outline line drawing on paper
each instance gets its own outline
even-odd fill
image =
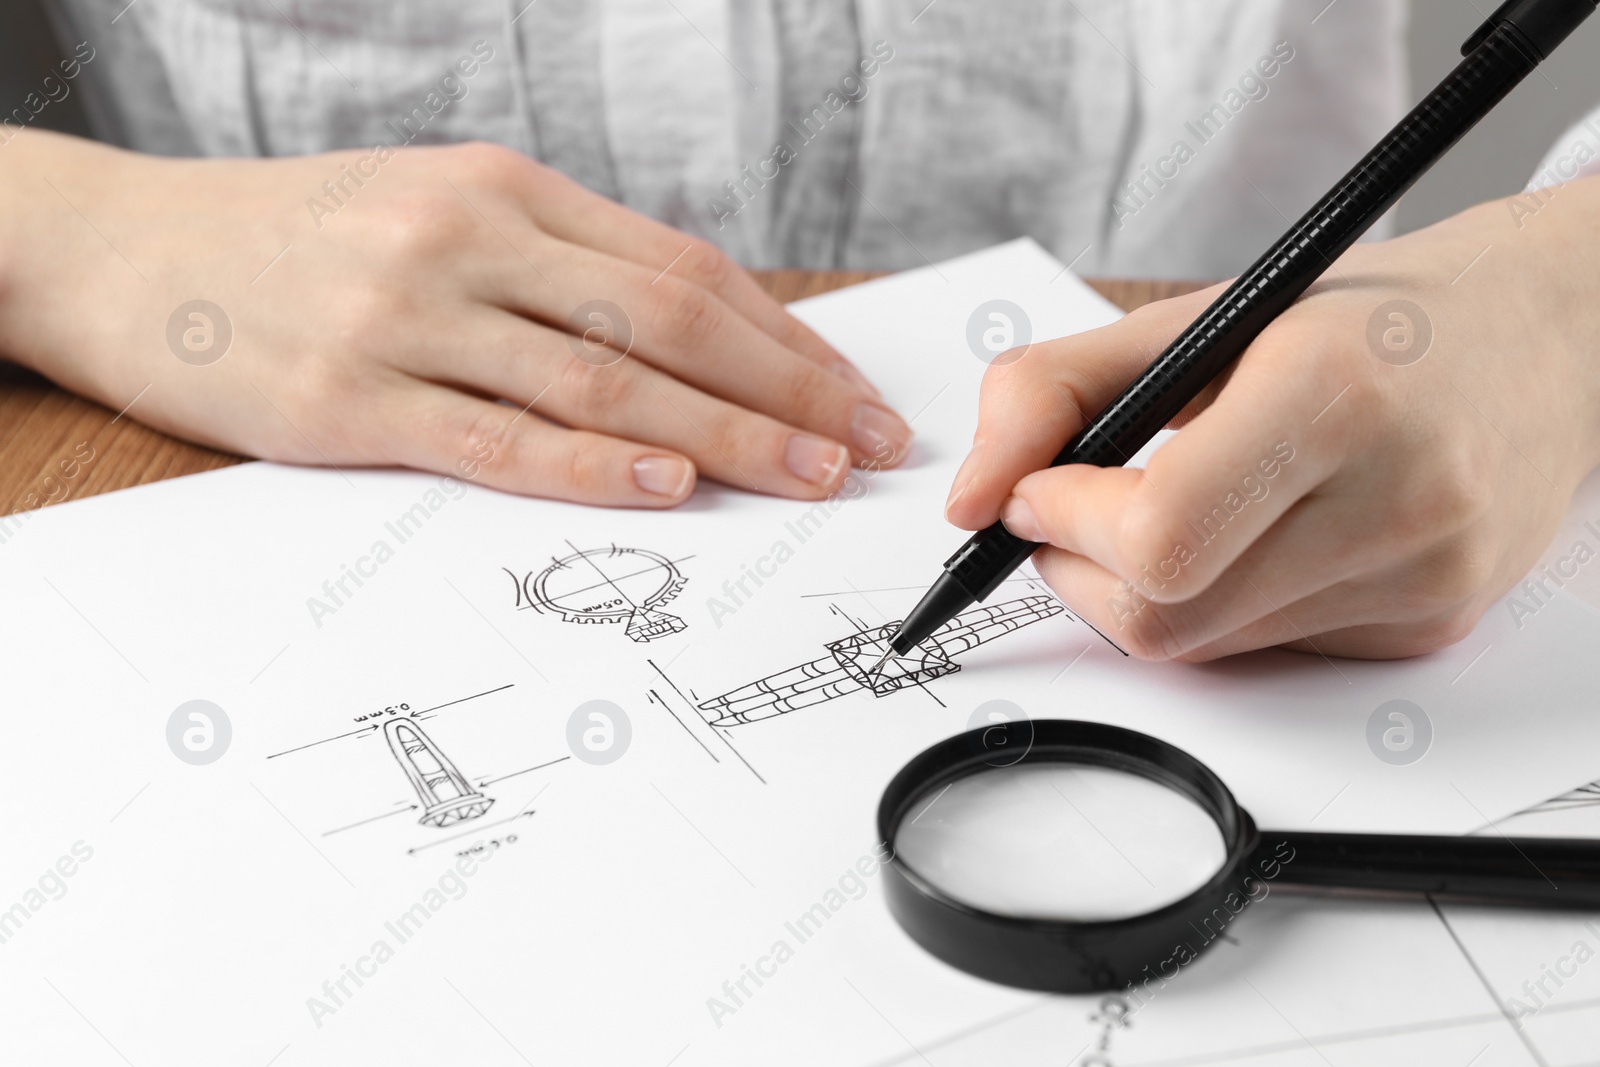
[[[494,800],[470,785],[454,764],[414,719],[402,718],[385,721],[383,729],[392,754],[407,776],[423,807],[419,823],[440,828],[480,817],[494,804]]]
[[[707,725],[704,715],[698,713],[696,702],[699,698],[691,687],[688,694],[666,674],[662,666],[647,658],[646,662],[666,684],[669,690],[684,702],[690,716],[703,725]],[[664,695],[653,688],[646,692],[650,702],[663,707],[686,733],[702,747],[703,751],[716,763],[723,762],[672,708]],[[733,744],[726,729],[709,728],[712,737],[719,742],[763,785],[768,784],[767,780]]]
[[[501,568],[511,576],[516,590],[516,609],[531,608],[541,613],[559,615],[565,622],[581,624],[625,624],[625,635],[635,642],[647,642],[685,630],[684,619],[661,610],[661,605],[673,600],[687,581],[677,567],[685,558],[673,560],[651,550],[613,545],[602,548],[579,549],[569,541],[570,555],[552,559],[551,565],[536,574],[530,570],[520,578],[508,568]]]
[[[414,709],[404,701],[352,717],[361,726],[267,755],[267,761],[320,750],[336,741],[340,750],[350,747],[350,758],[359,759],[371,789],[385,788],[379,782],[399,784],[391,767],[397,764],[410,787],[407,798],[394,800],[387,810],[348,813],[344,822],[320,833],[324,838],[382,824],[410,813],[421,812],[407,821],[430,831],[466,827],[462,831],[443,837],[433,834],[406,850],[408,855],[532,816],[531,800],[506,818],[478,821],[496,805],[496,793],[507,802],[499,808],[501,815],[518,801],[503,794],[520,787],[528,776],[568,762],[572,755],[534,757],[488,740],[483,722],[473,725],[472,709],[485,707],[481,699],[514,689],[514,682]],[[491,773],[467,775],[456,761],[462,749],[475,754],[474,763],[488,751],[509,762]],[[359,742],[381,735],[386,745],[375,749],[368,743],[363,756]],[[440,728],[429,724],[444,717],[444,741],[457,756],[453,756],[440,744]]]
[[[1518,816],[1569,810],[1573,809],[1600,806],[1600,779],[1585,784],[1516,813],[1514,817]]]
[[[270,760],[346,738],[370,736],[381,729],[381,722],[384,718],[398,716],[403,710],[409,718],[420,720],[435,718],[439,711],[513,688],[514,683],[501,686],[419,710],[413,710],[405,703],[388,706],[381,710],[354,717],[353,721],[368,723],[354,730],[343,732],[271,754],[265,758]]]
[[[865,688],[878,697],[961,670],[954,657],[1020,628],[1064,612],[1063,606],[1052,597],[1039,595],[970,610],[957,616],[907,655],[891,657],[876,676],[868,676],[873,664],[888,650],[899,621],[861,630],[825,645],[829,655],[764,677],[697,705],[712,727],[728,727],[751,723],[819,704]]]

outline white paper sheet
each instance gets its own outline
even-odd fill
[[[1041,617],[955,657],[963,669],[878,698],[858,690],[761,720],[718,728],[715,697],[832,653],[825,646],[901,617],[961,538],[940,521],[944,492],[971,435],[981,365],[964,342],[971,309],[999,296],[1025,307],[1040,338],[1111,322],[1117,313],[1030,242],[1019,243],[801,303],[796,310],[866,368],[921,435],[908,469],[854,479],[847,495],[821,509],[707,486],[674,514],[609,511],[514,498],[413,473],[306,470],[255,464],[47,509],[14,528],[0,549],[7,698],[0,919],[0,1063],[667,1063],[1091,1062],[1098,998],[1040,998],[968,978],[928,958],[892,924],[874,872],[872,819],[882,786],[907,759],[999,699],[1035,715],[1108,720],[1164,736],[1210,763],[1264,826],[1465,833],[1600,776],[1598,616],[1580,581],[1548,594],[1530,616],[1501,605],[1458,647],[1408,663],[1357,663],[1270,652],[1203,667],[1132,662],[1021,576],[990,601]],[[1237,931],[1116,1034],[1105,1064],[1164,1062],[1291,1042],[1258,1062],[1415,1062],[1415,1049],[1486,1052],[1476,1064],[1530,1062],[1499,1001],[1527,978],[1530,945],[1580,936],[1558,922],[1490,944],[1501,915],[1464,919],[1454,935],[1426,905],[1373,905],[1279,896],[1244,916]],[[1434,736],[1425,758],[1404,767],[1382,762],[1367,745],[1367,721],[1380,704],[1399,697],[1425,708]],[[169,749],[169,719],[196,698],[222,707],[232,728],[225,755],[195,767]],[[591,700],[620,707],[631,739],[614,763],[576,759],[571,718]],[[1565,1049],[1597,1025],[1594,1011],[1542,1011],[1537,1024]],[[1462,946],[1478,936],[1503,965],[1481,980]],[[428,803],[406,769],[406,750],[424,787],[469,794],[459,805]],[[1600,508],[1593,484],[1574,512],[1573,537]],[[1292,1044],[1297,1032],[1349,1036],[1318,1050]]]

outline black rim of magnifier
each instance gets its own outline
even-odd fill
[[[988,912],[952,897],[893,852],[884,878],[889,909],[906,932],[929,953],[971,974],[1013,986],[1062,993],[1092,992],[1169,978],[1214,941],[1251,898],[1253,880],[1242,872],[1258,847],[1258,828],[1211,769],[1178,748],[1145,734],[1106,724],[1067,720],[1024,720],[976,729],[935,744],[906,764],[885,789],[877,815],[878,838],[892,849],[901,822],[935,801],[936,794],[952,782],[973,774],[1026,764],[1061,763],[1106,767],[1146,777],[1187,796],[1209,813],[1222,835],[1227,854],[1213,878],[1179,901],[1137,916],[1107,921],[1080,921],[1021,918]]]
[[[1064,763],[1106,767],[1146,777],[1190,798],[1211,816],[1224,840],[1226,855],[1215,876],[1187,897],[1152,912],[1113,921],[1080,921],[1021,918],[990,913],[953,898],[893,853],[884,878],[889,909],[910,936],[935,956],[969,973],[1018,987],[1071,993],[1163,984],[1225,933],[1234,917],[1265,896],[1273,880],[1296,886],[1429,896],[1499,905],[1600,911],[1600,840],[1587,838],[1409,835],[1259,830],[1218,777],[1197,759],[1158,739],[1119,727],[1071,720],[1024,720],[985,726],[936,744],[912,760],[888,785],[878,811],[879,838],[892,848],[895,832],[906,818],[918,819],[949,784],[968,775],[1030,763]]]

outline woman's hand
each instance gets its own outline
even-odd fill
[[[744,272],[714,248],[628,211],[510,150],[484,145],[350,152],[277,160],[166,160],[29,130],[0,149],[0,352],[120,411],[168,432],[231,451],[302,464],[409,466],[464,475],[509,491],[608,505],[663,507],[685,500],[698,474],[759,492],[813,499],[839,488],[853,463],[893,464],[904,456],[911,431],[851,364],[764,294]]]
[[[1000,517],[1016,535],[1050,544],[1033,557],[1042,577],[1082,616],[1139,658],[1204,660],[1266,646],[1368,658],[1409,657],[1458,641],[1536,560],[1556,530],[1576,486],[1600,459],[1600,179],[1572,183],[1538,199],[1488,203],[1412,236],[1356,247],[1301,301],[1264,331],[1232,370],[1179,417],[1182,432],[1156,452],[1145,471],[1080,466],[1040,469],[1221,291],[1216,289],[1142,308],[1116,324],[1081,336],[1035,345],[1016,363],[994,366],[986,376],[976,445],[953,485],[947,514],[961,528],[977,529]]]

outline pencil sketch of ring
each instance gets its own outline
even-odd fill
[[[419,822],[424,825],[442,827],[477,818],[487,812],[495,802],[469,783],[453,762],[413,717],[385,721],[383,731],[393,756],[405,773],[424,810]]]
[[[625,635],[637,642],[648,642],[686,629],[684,619],[661,610],[661,606],[676,596],[686,582],[673,560],[649,550],[612,545],[605,548],[579,550],[556,560],[536,577],[531,574],[518,583],[518,607],[530,606],[541,612],[557,614],[566,622],[582,624],[625,624]]]
[[[826,644],[827,656],[764,677],[697,705],[703,716],[713,727],[731,727],[781,715],[865,689],[878,698],[961,670],[955,656],[1021,628],[1063,612],[1063,606],[1052,597],[1040,595],[972,609],[957,616],[909,653],[889,657],[875,674],[870,667],[887,651],[898,622],[865,629]]]

